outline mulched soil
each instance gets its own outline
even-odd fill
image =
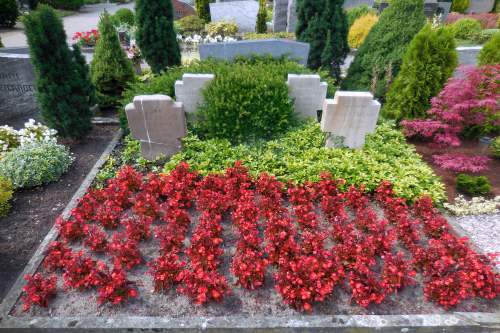
[[[443,169],[439,167],[432,162],[432,155],[448,153],[460,153],[468,155],[485,155],[492,156],[490,149],[481,145],[476,141],[464,141],[460,147],[454,148],[447,147],[443,149],[430,146],[426,143],[414,141],[410,141],[411,144],[415,145],[417,151],[432,168],[437,175],[440,176],[443,182],[446,186],[446,192],[449,200],[451,203],[458,194],[456,190],[456,177],[459,173],[452,171]],[[492,184],[492,191],[488,197],[492,197],[500,195],[500,159],[491,158],[493,159],[489,164],[489,170],[473,174],[477,176],[486,176]]]
[[[62,211],[115,134],[117,130],[117,126],[95,126],[86,139],[80,142],[61,142],[69,146],[75,157],[75,161],[68,172],[57,182],[33,189],[21,190],[15,193],[12,202],[12,210],[8,216],[0,219],[0,301],[3,299],[37,248],[52,226],[56,218]]]

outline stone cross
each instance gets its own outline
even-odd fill
[[[183,110],[182,103],[173,101],[169,96],[163,95],[145,95],[134,97],[133,103],[128,104],[125,109],[128,122],[132,136],[141,142],[141,153],[144,158],[152,160],[162,155],[166,157],[170,157],[181,149],[181,139],[187,135],[185,114]]]
[[[344,138],[343,144],[350,148],[361,148],[364,144],[366,135],[375,131],[381,104],[373,99],[373,95],[368,92],[337,91],[335,95],[334,99],[326,99],[324,103],[321,124],[322,131],[330,133],[336,136],[340,136]],[[328,147],[333,147],[334,143],[330,138],[325,145]]]
[[[196,112],[199,103],[203,100],[202,91],[208,84],[208,83],[214,79],[214,74],[189,74],[185,73],[187,74],[183,74],[182,81],[175,81],[175,91],[176,101],[182,102],[184,109],[185,113],[192,113]]]
[[[327,88],[328,86],[326,82],[321,82],[321,79],[319,75],[306,75],[288,74],[288,79],[287,84],[289,88],[289,95],[294,101],[295,112],[299,113],[302,117],[312,117],[317,120],[317,111],[321,110],[327,94]]]

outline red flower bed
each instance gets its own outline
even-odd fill
[[[469,247],[467,241],[454,235],[445,218],[440,215],[428,198],[423,198],[412,205],[394,195],[389,183],[383,182],[373,195],[365,192],[363,187],[341,191],[345,182],[334,180],[325,173],[320,182],[286,186],[266,173],[254,180],[238,162],[224,174],[201,177],[182,163],[170,175],[150,174],[144,177],[130,167],[123,168],[102,190],[92,190],[83,198],[67,220],[60,219],[58,223],[63,241],[51,243],[43,264],[43,271],[61,273],[65,288],[97,291],[97,303],[119,304],[140,296],[134,281],[128,280],[127,275],[142,265],[148,266],[155,292],[168,292],[174,289],[198,304],[224,300],[235,288],[242,287],[250,293],[268,284],[273,276],[276,290],[285,303],[298,310],[310,312],[316,304],[332,298],[337,287],[350,291],[352,302],[363,307],[381,303],[402,289],[422,281],[425,298],[447,309],[475,296],[493,300],[500,290],[498,274],[493,271],[492,258],[477,253]],[[23,299],[27,310],[32,304],[46,306],[49,297],[55,294],[55,280],[39,274],[29,280]],[[143,243],[155,244],[156,257],[142,255],[139,246]],[[231,277],[224,274],[224,253],[232,259],[228,266]],[[95,252],[100,252],[101,262],[93,258]],[[383,211],[377,210],[374,201]]]

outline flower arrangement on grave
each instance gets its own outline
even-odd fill
[[[92,29],[92,30],[84,32],[75,32],[72,38],[76,43],[83,47],[93,47],[97,44],[96,43],[100,36],[99,33],[100,32],[96,29]]]

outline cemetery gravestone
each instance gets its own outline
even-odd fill
[[[323,132],[327,132],[344,138],[343,144],[350,148],[361,148],[364,144],[366,135],[374,132],[378,118],[380,107],[380,103],[373,99],[373,95],[368,92],[337,91],[333,99],[326,99],[324,103],[321,124],[321,128]],[[326,147],[332,147],[336,144],[333,139],[329,138],[326,143]]]
[[[186,121],[182,103],[173,101],[169,96],[163,95],[146,95],[144,96],[136,96],[132,103],[128,104],[125,109],[128,122],[132,136],[141,142],[141,155],[147,159],[152,160],[160,156],[170,157],[181,149],[181,139],[186,136]]]
[[[288,15],[288,0],[274,0],[273,9],[273,31],[276,32],[282,32],[286,31],[287,27]]]
[[[223,21],[235,22],[238,26],[240,32],[255,32],[256,21],[259,5],[257,1],[232,1],[228,2],[209,3],[212,22]]]
[[[470,2],[469,6],[466,12],[469,13],[486,13],[490,12],[493,8],[495,4],[495,0],[474,0]]]
[[[283,56],[287,56],[291,59],[297,60],[301,64],[306,66],[310,47],[308,43],[296,42],[297,41],[274,39],[269,39],[265,40],[253,40],[233,42],[223,43],[200,44],[199,48],[201,61],[211,57],[216,59],[231,60],[238,56],[261,55],[270,55],[278,58]]]
[[[372,7],[373,7],[375,1],[373,0],[346,0],[345,2],[344,0],[343,8],[346,10],[355,7],[363,5],[366,5],[371,8]]]
[[[175,91],[176,101],[183,103],[184,111],[187,113],[192,113],[196,112],[198,104],[202,101],[202,96],[201,92],[208,84],[208,83],[214,79],[214,74],[189,74],[185,73],[187,74],[183,74],[182,81],[175,81]]]
[[[299,113],[302,117],[313,117],[316,119],[318,111],[322,109],[327,93],[327,88],[328,86],[326,82],[321,82],[320,75],[303,75],[289,74],[287,84],[289,87],[289,95],[294,101],[295,112]]]
[[[289,0],[288,4],[287,17],[287,32],[291,33],[295,32],[297,21],[296,2],[296,0]]]

